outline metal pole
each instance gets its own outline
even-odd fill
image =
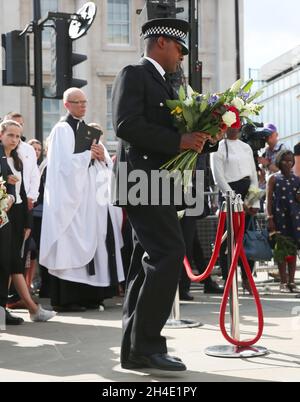
[[[238,347],[231,345],[218,345],[206,348],[205,352],[208,356],[228,358],[249,358],[262,356],[268,354],[268,350],[266,348],[258,346],[246,347]],[[239,195],[235,198],[235,195],[233,191],[228,191],[226,194],[226,203],[225,201],[227,216],[227,237],[228,253],[227,257],[228,265],[229,268],[232,262],[234,243],[234,235],[232,215],[233,211],[233,200],[235,199],[235,212],[241,211],[241,196]],[[230,297],[230,305],[231,327],[231,337],[239,341],[240,339],[240,329],[239,306],[238,289],[237,272],[234,277]]]
[[[34,43],[34,84],[33,95],[35,98],[35,138],[42,142],[43,140],[43,79],[42,56],[42,28],[39,24],[39,20],[41,19],[41,7],[40,0],[33,0],[33,11],[34,19],[33,23]]]
[[[234,276],[233,283],[230,294],[230,304],[231,326],[231,334],[234,339],[240,340],[239,319],[239,310],[238,289],[238,285],[237,270]],[[233,256],[234,244],[233,216],[233,204],[234,192],[229,190],[226,194],[227,216],[227,251],[228,249],[227,259],[228,273],[230,268]]]
[[[177,288],[177,290],[170,317],[166,323],[165,328],[169,329],[190,328],[199,327],[204,325],[200,322],[196,322],[192,320],[186,319],[180,319],[180,303],[179,292],[179,288]]]
[[[241,78],[241,70],[240,51],[240,30],[239,11],[239,0],[235,0],[235,26],[236,46],[236,72],[237,80]]]
[[[192,88],[202,94],[202,62],[198,61],[199,55],[199,25],[198,27],[199,10],[198,12],[199,7],[198,0],[189,0],[189,21],[191,28],[189,36],[189,48],[190,52],[189,57],[189,82]]]

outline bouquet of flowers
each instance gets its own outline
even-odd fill
[[[7,222],[8,224],[8,219],[7,215],[5,211],[8,207],[8,198],[9,198],[6,191],[5,182],[1,176],[0,178],[0,228],[4,226]]]
[[[265,196],[266,192],[267,191],[258,188],[252,185],[251,185],[249,189],[246,197],[244,203],[246,206],[250,208],[251,207],[258,201]]]
[[[264,91],[259,91],[254,94],[250,92],[254,81],[252,79],[243,85],[241,79],[233,84],[231,88],[222,93],[214,94],[209,93],[205,95],[197,93],[189,85],[186,92],[183,86],[179,87],[179,100],[167,100],[167,105],[170,109],[173,116],[175,124],[181,134],[189,132],[205,132],[214,137],[221,131],[229,127],[234,128],[241,128],[241,119],[245,119],[249,123],[253,124],[249,116],[252,115],[258,115],[263,106],[254,102]],[[182,174],[186,171],[190,171],[190,174],[184,174],[184,189],[191,183],[192,172],[195,170],[198,153],[192,150],[186,150],[175,157],[162,166],[162,169],[167,169],[172,172],[178,171]]]
[[[272,240],[275,244],[273,254],[274,259],[277,263],[290,262],[296,258],[297,252],[297,246],[295,242],[291,238],[284,236],[278,232],[274,232],[276,233],[271,233],[270,236]]]

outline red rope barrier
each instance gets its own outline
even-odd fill
[[[220,310],[220,325],[221,331],[225,339],[230,343],[238,347],[250,347],[257,343],[263,334],[264,324],[263,310],[259,295],[251,271],[243,246],[243,240],[245,228],[245,212],[233,212],[233,226],[236,243],[230,268],[225,288]],[[233,283],[234,278],[238,265],[239,258],[241,258],[254,298],[258,315],[258,331],[256,336],[253,340],[240,341],[231,337],[226,330],[225,323],[226,310],[229,296]],[[215,248],[213,254],[206,270],[202,275],[196,276],[193,274],[187,256],[184,260],[184,265],[188,275],[191,280],[197,282],[203,281],[205,279],[211,274],[217,260],[220,250],[226,219],[226,212],[221,212],[216,238]]]
[[[226,212],[221,212],[218,226],[216,238],[215,245],[212,256],[208,265],[204,273],[200,275],[197,276],[193,274],[192,269],[190,265],[187,257],[184,258],[184,264],[188,277],[194,282],[200,282],[204,280],[210,276],[217,261],[219,255],[222,242],[222,237],[224,232],[226,217]]]
[[[245,227],[245,211],[238,214],[234,212],[233,217],[234,232],[236,237],[236,244],[232,262],[226,284],[220,310],[220,327],[223,335],[228,342],[239,347],[247,347],[252,346],[258,342],[262,335],[264,326],[263,311],[259,296],[251,271],[250,267],[243,248],[243,239]],[[230,291],[233,283],[235,273],[237,269],[239,256],[241,257],[246,274],[254,297],[258,315],[258,332],[255,338],[250,340],[240,341],[232,338],[228,333],[225,326],[225,319],[226,309]],[[240,228],[239,225],[239,218],[240,220]]]

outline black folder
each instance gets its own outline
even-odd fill
[[[98,144],[100,137],[102,133],[101,131],[93,127],[91,127],[83,123],[80,123],[76,133],[75,145],[75,149],[74,153],[81,153],[91,149],[93,143],[95,139],[97,144]]]

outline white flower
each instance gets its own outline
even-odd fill
[[[234,83],[231,87],[230,91],[236,93],[234,92],[238,92],[241,87],[242,83],[242,80],[240,79]]]
[[[252,114],[258,114],[262,108],[262,106],[254,103],[245,103],[242,109],[241,117],[247,117]]]
[[[258,188],[258,187],[251,185],[248,191],[248,193],[245,200],[245,204],[249,207],[251,207],[252,206],[264,196],[266,192],[263,190]]]
[[[189,84],[187,87],[187,96],[188,98],[192,98],[192,97],[195,93],[193,89]]]
[[[192,98],[186,98],[184,102],[184,103],[187,107],[192,106],[194,101],[193,100]]]
[[[236,124],[237,118],[235,113],[231,111],[227,111],[222,117],[223,122],[225,123],[227,127],[231,127],[235,122]]]
[[[245,104],[244,100],[238,97],[236,97],[232,100],[231,104],[235,107],[240,111],[244,108]]]
[[[240,113],[240,117],[249,117],[252,113],[249,111],[244,111]]]
[[[1,200],[0,201],[0,211],[1,211],[5,210],[8,206],[8,200],[9,199],[5,198]]]

